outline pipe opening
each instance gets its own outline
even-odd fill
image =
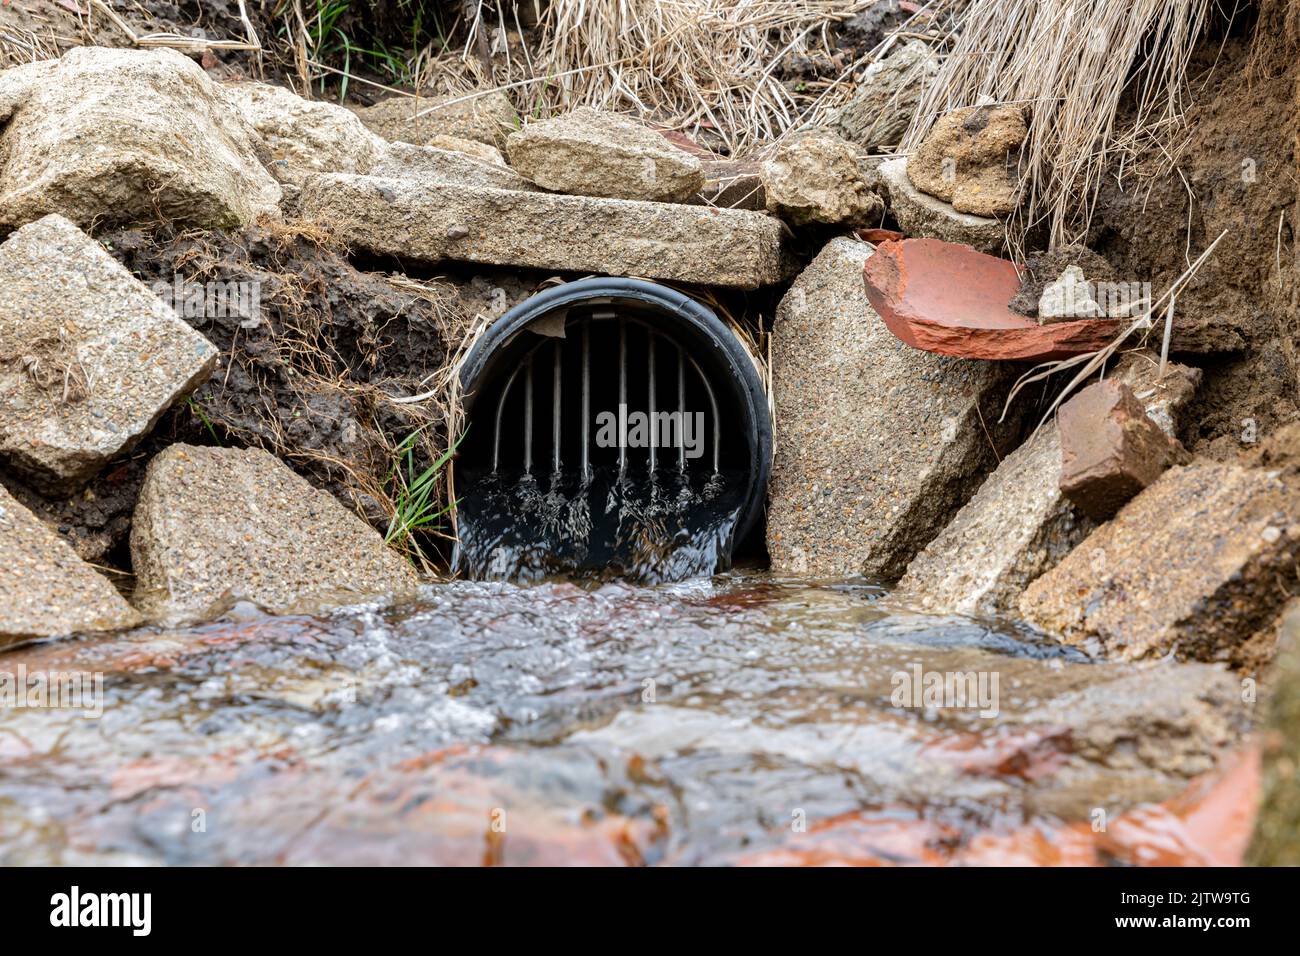
[[[456,483],[460,496],[456,569],[470,578],[528,580],[574,572],[649,581],[675,580],[728,568],[735,543],[755,521],[766,486],[772,434],[761,384],[751,361],[729,330],[709,310],[675,290],[634,279],[588,279],[551,289],[520,304],[495,323],[468,356],[461,375],[469,425],[456,461]]]

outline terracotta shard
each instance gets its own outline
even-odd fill
[[[1039,360],[1058,359],[1096,350],[1111,342],[1120,329],[1120,319],[1101,319],[1070,321],[1046,325],[1011,311],[1007,305],[1021,284],[1012,262],[981,253],[969,246],[932,239],[907,239],[880,244],[863,269],[868,299],[896,337],[915,348],[954,357],[994,360]]]

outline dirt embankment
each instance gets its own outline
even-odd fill
[[[1295,164],[1297,66],[1294,41],[1274,42],[1285,33],[1266,10],[1265,22],[1255,25],[1249,13],[1240,13],[1229,35],[1209,35],[1198,52],[1185,142],[1171,171],[1135,189],[1131,173],[1122,182],[1117,172],[1102,184],[1090,244],[1107,257],[1124,280],[1149,281],[1157,296],[1225,229],[1228,234],[1176,301],[1176,312],[1209,328],[1230,329],[1240,339],[1234,351],[1214,357],[1186,357],[1205,371],[1205,380],[1187,417],[1192,424],[1187,440],[1193,450],[1222,460],[1249,449],[1254,442],[1300,416],[1300,326],[1295,318],[1300,282],[1295,246],[1298,186]],[[1143,161],[1158,164],[1164,157],[1154,153]]]

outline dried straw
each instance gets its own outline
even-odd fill
[[[876,0],[588,0],[551,0],[542,15],[540,44],[515,56],[477,56],[501,36],[487,21],[499,17],[496,0],[480,0],[457,59],[469,86],[517,89],[521,108],[529,115],[549,115],[583,105],[638,114],[690,132],[711,130],[733,153],[768,142],[801,125],[828,89],[847,96],[847,86],[810,84],[808,89],[792,90],[781,82],[777,70],[786,56],[834,55],[832,27],[874,5]]]
[[[1024,211],[1012,228],[1020,236],[1038,223],[1046,223],[1052,244],[1083,241],[1093,213],[1097,187],[1106,172],[1115,168],[1121,177],[1137,158],[1157,147],[1167,168],[1173,166],[1185,141],[1179,136],[1187,97],[1186,79],[1190,58],[1210,8],[1210,0],[982,0],[968,4],[955,18],[952,46],[933,85],[926,91],[903,146],[914,150],[939,116],[951,109],[989,101],[1024,105],[1032,116],[1025,150]],[[1131,122],[1121,124],[1117,119],[1123,97],[1131,92],[1134,106]]]

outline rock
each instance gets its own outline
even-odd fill
[[[1007,305],[1012,311],[1027,316],[1037,316],[1039,312],[1039,302],[1047,286],[1059,278],[1068,267],[1075,266],[1080,268],[1085,279],[1092,284],[1094,294],[1098,283],[1111,283],[1114,278],[1114,271],[1107,260],[1083,245],[1068,244],[1051,251],[1027,255],[1023,268],[1023,281],[1021,287]]]
[[[903,231],[913,237],[938,239],[948,242],[966,244],[982,252],[994,252],[1001,248],[1005,240],[1005,226],[997,219],[959,212],[950,204],[920,191],[913,185],[907,173],[908,159],[899,157],[882,163],[877,167],[881,183],[888,195],[889,206]]]
[[[1011,261],[980,253],[966,245],[930,239],[908,239],[881,244],[863,272],[868,299],[894,334],[915,348],[957,357],[996,360],[1059,359],[1108,347],[1121,329],[1118,320],[1073,320],[1044,325],[1009,310],[1007,303],[1021,282]]]
[[[149,432],[164,411],[203,382],[215,367],[218,351],[97,244],[62,216],[52,215],[17,229],[0,248],[0,449],[0,458],[42,491],[71,491]]]
[[[1014,106],[977,106],[952,111],[939,119],[921,144],[909,157],[907,171],[910,181],[921,191],[949,202],[959,212],[982,216],[1004,216],[1013,211],[1018,201],[1015,169],[1021,144],[1027,135],[1027,127],[1022,109]]]
[[[343,238],[373,252],[429,261],[450,260],[613,275],[630,275],[750,289],[782,280],[786,268],[780,223],[766,215],[747,211],[435,184],[423,185],[391,179],[328,174],[315,177],[304,187],[301,202],[304,216],[331,224]]]
[[[1045,286],[1039,300],[1037,311],[1040,322],[1105,317],[1105,312],[1093,297],[1093,291],[1079,266],[1068,266],[1056,281]]]
[[[5,558],[0,563],[0,605],[5,609],[0,618],[0,647],[30,639],[132,627],[141,619],[108,580],[82,561],[65,541],[0,487],[0,550]]]
[[[1070,728],[1069,751],[1077,758],[1113,771],[1134,771],[1149,769],[1188,779],[1215,769],[1221,756],[1238,745],[1251,726],[1251,714],[1242,699],[1240,680],[1218,665],[1168,662],[1131,671],[1115,669],[1113,679],[1094,682],[1079,690],[1063,694],[1013,717],[1013,722],[1034,726],[1060,726]]]
[[[357,601],[366,596],[406,594],[419,582],[414,570],[380,536],[328,493],[318,490],[270,454],[258,449],[213,448],[174,444],[152,458],[136,509],[130,539],[130,553],[137,578],[133,604],[149,617],[170,621],[199,619],[230,600],[248,600],[270,611]]]
[[[853,147],[832,133],[814,132],[796,137],[780,145],[773,158],[764,165],[762,175],[768,209],[795,225],[821,224],[863,226],[877,224],[885,208],[880,198],[867,187]]]
[[[1279,625],[1278,653],[1268,680],[1266,695],[1266,725],[1262,735],[1263,793],[1247,858],[1248,864],[1256,866],[1300,866],[1300,787],[1297,782],[1300,771],[1300,603],[1292,602]]]
[[[1079,542],[1093,525],[1078,515],[1059,489],[1060,443],[1057,428],[1050,422],[1004,459],[947,526],[913,559],[892,595],[893,601],[926,611],[992,617],[1012,607],[1031,581],[1058,564]]]
[[[1091,646],[1114,658],[1133,659],[1168,655],[1201,660],[1229,660],[1236,647],[1276,614],[1286,595],[1286,582],[1294,580],[1296,554],[1300,547],[1300,496],[1271,473],[1228,464],[1203,461],[1170,469],[1079,545],[1059,565],[1030,585],[1018,604],[1027,621],[1070,644]]]
[[[504,93],[492,92],[480,95],[457,94],[434,97],[394,97],[380,101],[371,106],[353,109],[357,115],[370,130],[387,140],[405,142],[417,145],[428,145],[434,137],[451,136],[487,144],[499,149],[504,147],[507,135],[519,126],[519,116]]]
[[[161,218],[185,225],[208,228],[230,228],[248,224],[261,215],[279,216],[280,189],[256,156],[254,131],[231,107],[223,92],[195,63],[173,49],[128,50],[75,46],[60,59],[35,68],[0,72],[0,229],[19,225],[56,212],[79,224],[154,222]]]
[[[481,161],[501,166],[506,166],[505,158],[497,147],[486,143],[446,134],[440,134],[432,137],[424,146],[465,154]]]
[[[841,137],[871,152],[898,145],[908,127],[918,107],[921,94],[937,75],[938,59],[927,43],[911,39],[895,49],[888,56],[868,66],[849,101],[837,111],[830,121],[832,127]]]
[[[356,173],[369,173],[379,158],[385,142],[366,128],[352,110],[332,103],[304,99],[286,88],[257,82],[244,82],[225,86],[224,90],[242,116],[250,122],[270,150],[270,170],[277,178],[295,180],[305,171]]]
[[[1152,420],[1126,384],[1113,378],[1086,386],[1061,406],[1058,415],[1061,450],[1060,490],[1084,514],[1098,522],[1110,519],[1120,507],[1159,477],[1169,467],[1185,457],[1182,447]]]
[[[998,464],[994,471],[948,526],[915,557],[893,593],[893,600],[930,612],[957,613],[992,617],[1014,611],[1027,585],[1060,563],[1095,526],[1086,516],[1078,513],[1060,489],[1061,439],[1057,424],[1049,422]],[[1148,413],[1165,428],[1172,441],[1178,411],[1189,401],[1202,374],[1196,369],[1170,363],[1163,381],[1155,382],[1158,367],[1148,354],[1130,353],[1115,367],[1112,380],[1124,382],[1138,394]]]
[[[386,145],[382,157],[373,169],[374,176],[448,185],[480,186],[521,191],[536,191],[536,187],[505,165],[485,161],[464,153],[428,146],[415,146],[407,143],[395,142]]]
[[[865,299],[860,276],[872,249],[864,243],[840,237],[829,242],[782,299],[775,320],[772,345],[773,402],[777,424],[767,530],[768,548],[775,571],[829,577],[861,574],[896,579],[914,554],[939,532],[994,463],[994,452],[979,416],[994,430],[1006,369],[992,364],[948,359],[911,349],[893,338]]]
[[[512,166],[544,189],[574,195],[666,202],[684,202],[704,187],[704,174],[700,159],[670,144],[662,135],[625,116],[583,107],[573,112],[529,125],[509,136],[505,150]]]

